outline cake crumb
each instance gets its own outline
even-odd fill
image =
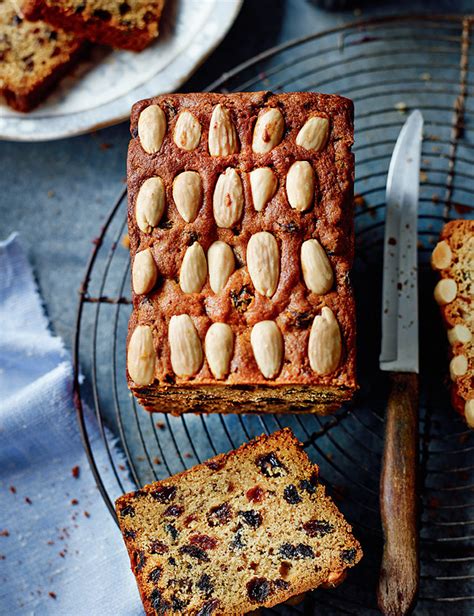
[[[80,475],[80,467],[77,465],[73,467],[71,471],[73,477],[77,479]]]

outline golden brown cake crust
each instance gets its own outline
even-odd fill
[[[271,607],[319,586],[330,587],[341,583],[348,569],[356,564],[362,556],[360,545],[354,538],[350,527],[318,481],[318,467],[312,464],[291,431],[287,428],[268,436],[262,436],[227,454],[223,454],[180,474],[119,498],[116,503],[118,518],[147,615],[179,613],[197,616],[227,616],[244,614],[263,606]]]
[[[23,19],[20,12],[15,10],[16,5],[8,0],[0,0],[0,92],[11,107],[18,111],[27,112],[40,103],[55,85],[69,70],[76,62],[84,50],[84,44],[78,39],[60,30],[55,30],[48,24],[42,22],[30,23]]]
[[[129,339],[138,324],[151,326],[157,358],[154,384],[138,387],[129,376],[129,386],[146,409],[177,414],[190,411],[223,412],[330,412],[352,396],[356,388],[355,371],[355,308],[349,276],[353,258],[353,117],[352,102],[342,97],[312,93],[273,94],[269,92],[231,94],[173,94],[142,101],[133,106],[131,117],[131,139],[128,156],[129,232],[132,263],[137,252],[150,247],[158,269],[158,281],[155,288],[145,296],[133,293],[133,311],[129,327]],[[212,322],[224,322],[231,326],[236,339],[228,378],[216,382],[205,360],[198,373],[191,378],[177,378],[173,372],[167,338],[170,317],[183,313],[190,315],[202,342]],[[206,254],[210,245],[217,240],[227,242],[234,252],[237,267],[223,291],[213,294],[207,279],[200,293],[183,293],[179,285],[179,273],[184,254],[189,245],[198,240]],[[246,266],[246,249],[250,237],[259,231],[269,231],[276,238],[281,254],[281,273],[275,294],[270,299],[256,292]],[[326,375],[317,374],[310,367],[307,350],[312,321],[325,305],[332,310],[340,327],[343,343],[342,358],[336,370]],[[263,320],[275,320],[284,338],[284,358],[282,368],[276,378],[266,379],[259,370],[251,349],[250,334],[252,326]],[[213,214],[213,193],[218,177],[228,168],[236,168],[242,179],[245,203],[242,220],[231,229],[217,227]],[[301,276],[300,253],[302,241],[317,238],[328,255],[335,277],[333,288],[324,295],[309,292]],[[153,176],[162,177],[166,192],[165,212],[159,226],[144,234],[137,225],[135,210],[138,192],[144,181]],[[306,212],[298,212],[289,205],[284,181],[292,164],[299,160],[309,161],[316,174],[316,195],[312,207]],[[174,178],[185,169],[199,172],[203,183],[203,202],[195,221],[187,224],[181,217],[173,200],[172,187]],[[238,135],[239,151],[228,156],[211,157],[208,148],[209,125],[213,110],[218,103],[228,109]],[[285,131],[281,143],[267,154],[257,154],[252,151],[252,136],[259,111],[275,107],[281,110],[285,121]],[[140,113],[150,105],[159,105],[166,115],[167,129],[160,151],[156,154],[146,154],[136,131]],[[271,167],[278,179],[278,191],[262,212],[254,211],[248,173],[259,167]],[[295,140],[304,123],[314,115],[327,118],[330,126],[327,144],[319,153],[295,145]],[[175,146],[173,135],[177,120],[183,110],[189,110],[201,124],[201,137],[196,150],[188,151]]]
[[[55,26],[101,44],[133,51],[141,51],[158,37],[158,27],[165,0],[150,0],[146,2],[131,0],[120,2],[112,2],[108,0],[70,0],[66,2],[57,0],[27,0],[23,9],[26,18],[33,20],[41,19]]]
[[[455,291],[445,297],[442,287],[436,286],[435,297],[440,305],[442,317],[448,332],[450,347],[450,364],[452,403],[456,410],[467,419],[470,426],[474,428],[474,410],[466,416],[466,408],[468,404],[474,405],[474,312],[473,308],[474,294],[474,220],[455,220],[446,224],[441,233],[439,242],[433,252],[432,267],[439,272],[442,281],[450,280],[455,282]]]

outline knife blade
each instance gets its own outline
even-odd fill
[[[385,437],[380,484],[380,505],[384,542],[381,568],[377,592],[379,609],[386,615],[397,616],[409,613],[415,605],[419,584],[417,477],[418,455],[418,382],[419,362],[418,317],[417,225],[423,121],[421,111],[415,110],[407,119],[399,135],[392,155],[387,179],[382,302],[382,339],[379,369],[389,372],[390,387],[385,418]]]

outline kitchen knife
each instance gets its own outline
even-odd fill
[[[380,503],[384,542],[384,546],[378,588],[378,605],[384,615],[399,616],[411,612],[416,601],[419,582],[417,479],[418,453],[418,375],[419,369],[418,324],[417,229],[417,223],[423,119],[421,112],[415,109],[408,117],[399,135],[392,155],[387,179],[383,277],[382,316],[382,342],[380,358],[380,370],[389,371],[390,388],[385,419],[385,440],[380,485]]]

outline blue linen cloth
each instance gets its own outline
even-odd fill
[[[14,234],[0,245],[0,613],[5,614],[54,614],[77,616],[137,615],[143,613],[138,593],[121,536],[96,487],[81,442],[76,421],[72,395],[73,374],[70,358],[60,339],[51,333],[29,264],[17,238]],[[89,428],[99,468],[107,478],[107,457],[96,426],[89,415]],[[124,463],[114,441],[109,441],[118,463]]]

